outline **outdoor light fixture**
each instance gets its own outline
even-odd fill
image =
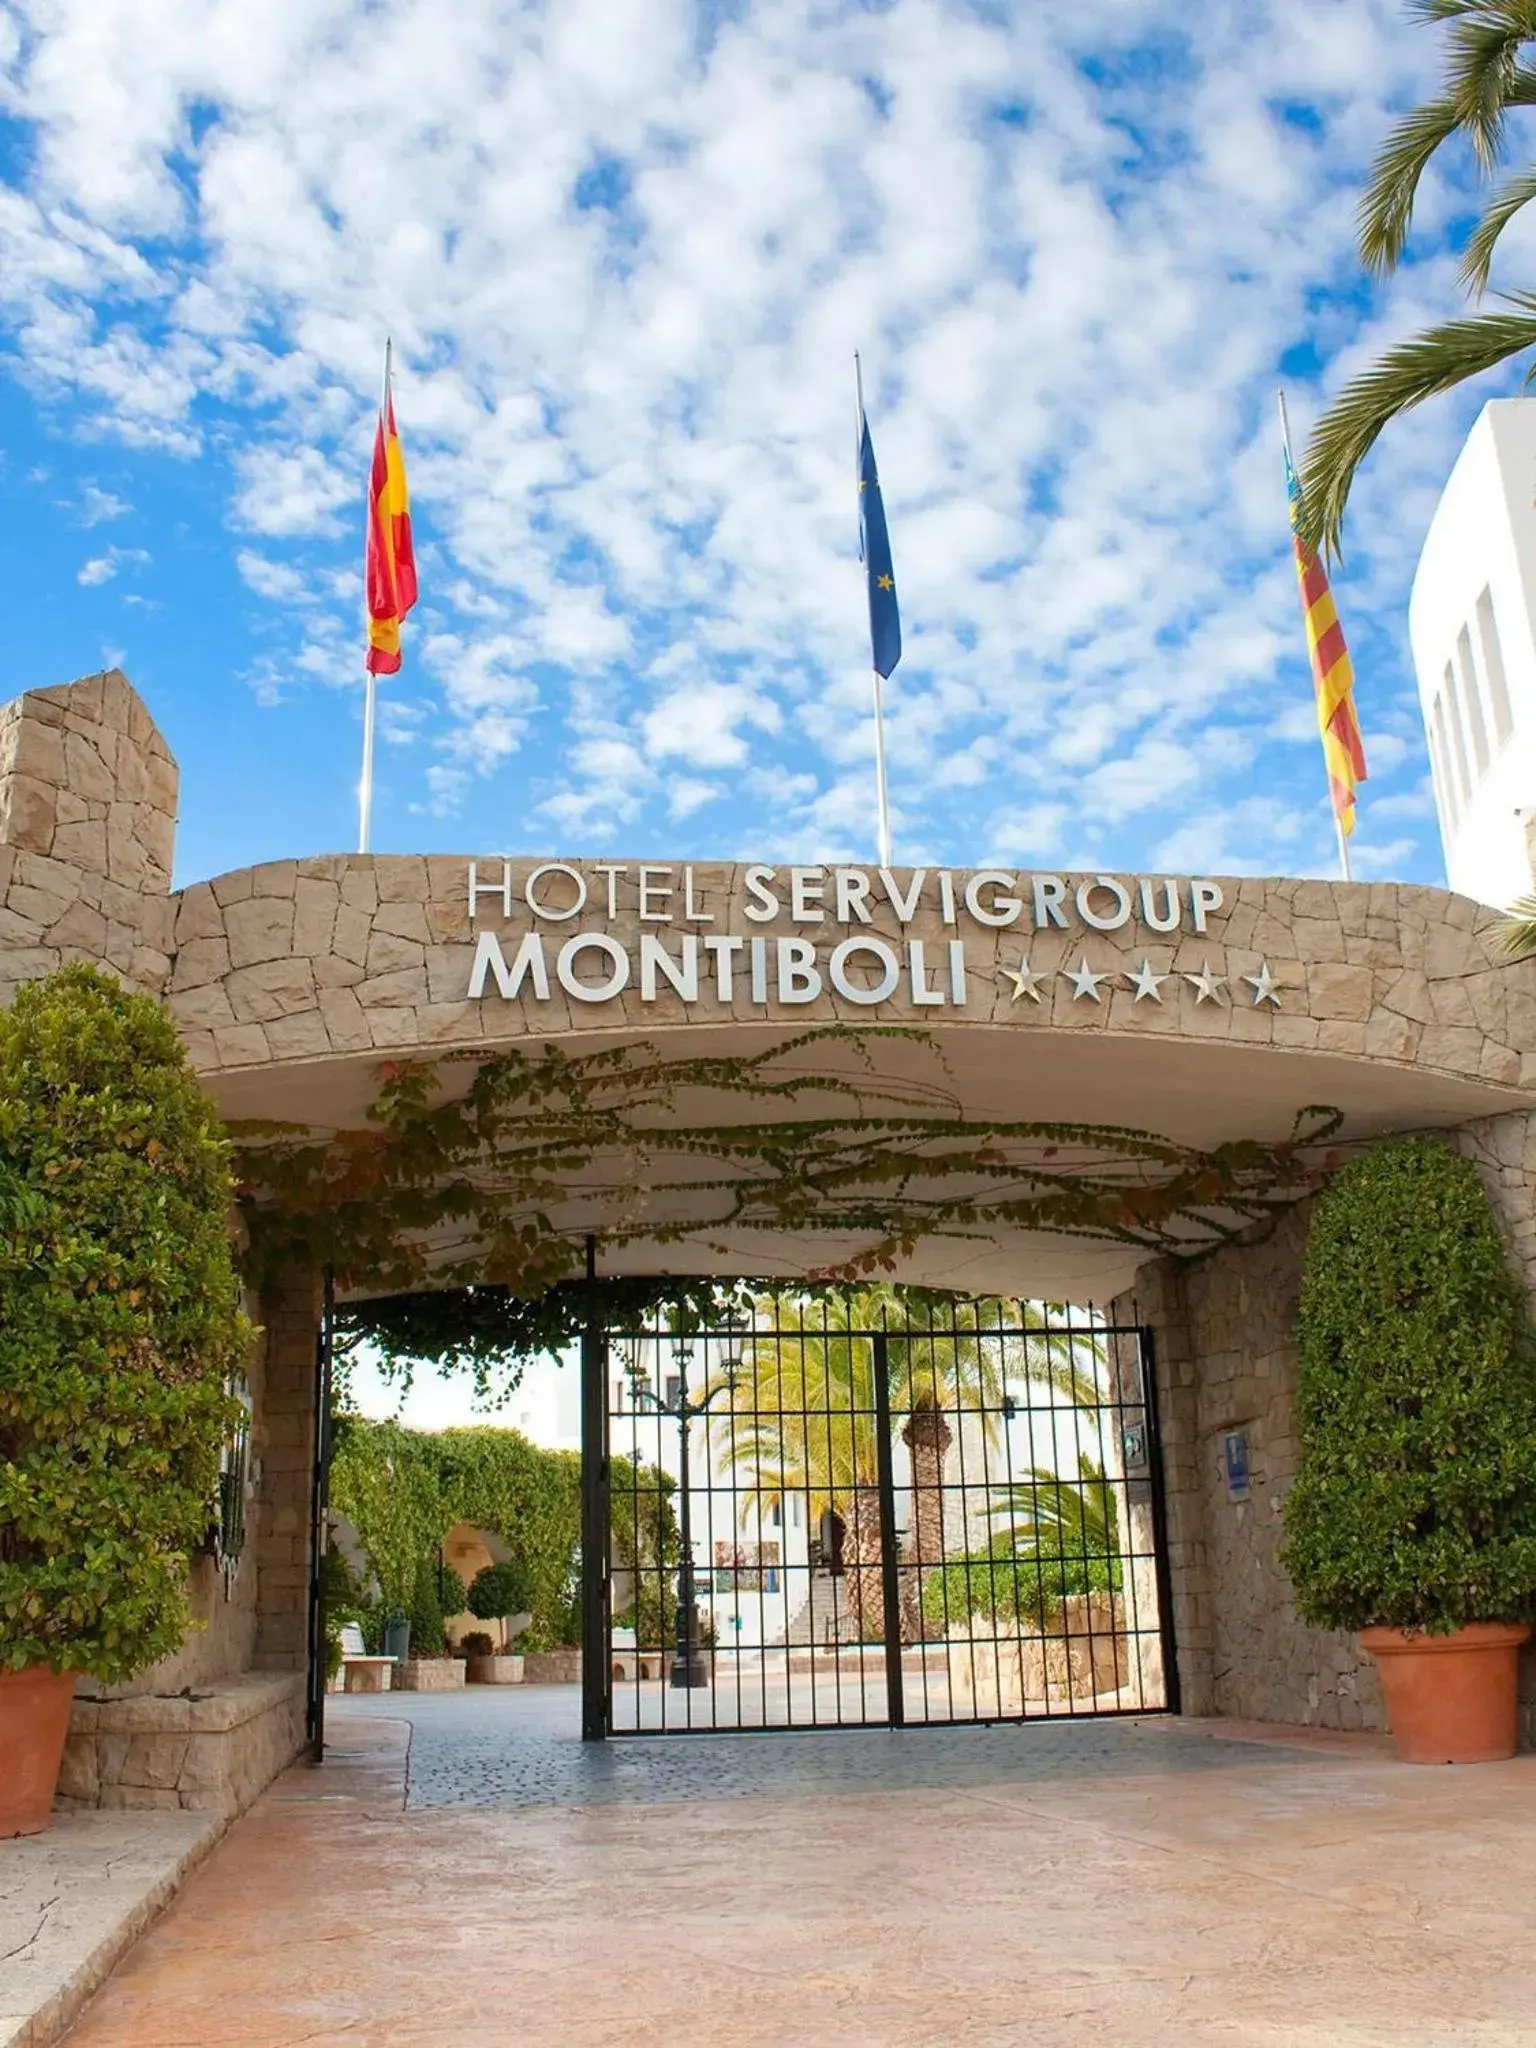
[[[695,1401],[688,1396],[688,1373],[693,1351],[692,1341],[680,1337],[672,1351],[677,1367],[675,1398],[663,1400],[644,1378],[634,1377],[635,1405],[673,1416],[679,1429],[680,1550],[675,1641],[669,1684],[676,1689],[709,1687],[710,1678],[700,1647],[691,1520],[690,1455],[690,1431],[693,1420],[707,1412],[721,1393],[733,1394],[740,1365],[738,1358],[725,1361],[723,1380]]]

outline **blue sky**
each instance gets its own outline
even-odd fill
[[[1272,393],[1283,373],[1297,427],[1387,340],[1449,310],[1465,186],[1429,185],[1412,263],[1386,288],[1362,287],[1350,237],[1362,174],[1390,119],[1431,81],[1435,39],[1380,0],[1126,0],[680,5],[664,0],[373,0],[2,0],[0,28],[0,554],[8,694],[121,662],[160,721],[184,769],[179,878],[353,843],[361,703],[361,504],[384,333],[393,332],[423,588],[401,676],[385,684],[375,847],[698,857],[872,857],[872,739],[853,486],[851,352],[861,347],[893,538],[907,652],[888,696],[898,860],[1193,871],[1328,872],[1333,854],[1286,528]],[[1405,597],[1429,511],[1476,405],[1505,382],[1428,408],[1389,434],[1361,479],[1338,583],[1372,770],[1356,845],[1361,875],[1442,878],[1406,640]],[[1529,281],[1528,242],[1512,234],[1505,264]]]

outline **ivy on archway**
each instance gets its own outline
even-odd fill
[[[1321,1178],[1317,1148],[1339,1128],[1336,1110],[1307,1108],[1281,1143],[1242,1138],[1205,1151],[1126,1126],[968,1116],[946,1088],[876,1073],[874,1043],[897,1037],[937,1052],[929,1033],[831,1026],[749,1056],[672,1058],[645,1041],[575,1055],[553,1046],[385,1065],[366,1127],[331,1131],[269,1123],[234,1126],[253,1279],[293,1262],[330,1268],[342,1293],[413,1297],[429,1290],[501,1287],[509,1298],[535,1299],[571,1277],[581,1260],[581,1238],[557,1229],[550,1215],[576,1187],[605,1218],[598,1239],[606,1251],[702,1240],[728,1257],[744,1236],[833,1238],[856,1248],[811,1279],[848,1282],[894,1269],[925,1240],[1036,1231],[1131,1242],[1152,1254],[1197,1254],[1265,1224]],[[851,1074],[832,1065],[834,1050],[863,1069]]]

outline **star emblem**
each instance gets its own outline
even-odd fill
[[[1241,977],[1254,989],[1253,1003],[1255,1007],[1267,1002],[1278,1009],[1280,1005],[1278,988],[1266,961],[1261,963],[1258,973]]]
[[[1170,977],[1166,974],[1155,974],[1151,968],[1149,960],[1144,956],[1140,969],[1135,973],[1127,973],[1126,978],[1135,991],[1133,1001],[1138,1002],[1146,997],[1161,1003],[1160,984]]]
[[[1219,1003],[1218,990],[1226,984],[1227,977],[1213,974],[1207,958],[1199,975],[1185,973],[1183,978],[1197,990],[1197,1005],[1208,1000]]]
[[[1050,977],[1032,971],[1026,956],[1021,956],[1020,967],[1016,969],[1002,968],[1001,973],[1014,984],[1011,1000],[1015,1002],[1026,996],[1038,1005],[1042,1000],[1038,986]]]
[[[1103,1002],[1099,992],[1098,984],[1111,978],[1107,973],[1095,973],[1089,966],[1084,956],[1078,969],[1063,969],[1064,974],[1074,985],[1073,1001],[1089,996],[1094,1002]]]
[[[877,586],[883,591],[893,591],[894,587],[893,579],[887,575],[881,575],[876,578]]]

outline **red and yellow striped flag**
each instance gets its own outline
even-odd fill
[[[401,667],[400,623],[416,602],[417,586],[404,459],[397,433],[391,392],[387,394],[377,427],[370,475],[365,560],[365,581],[368,622],[367,670],[374,674],[395,674]]]
[[[1316,552],[1303,541],[1299,529],[1301,506],[1300,484],[1287,451],[1285,461],[1294,549],[1332,807],[1340,832],[1347,838],[1354,830],[1357,785],[1368,777],[1353,695],[1353,669],[1325,569]]]

